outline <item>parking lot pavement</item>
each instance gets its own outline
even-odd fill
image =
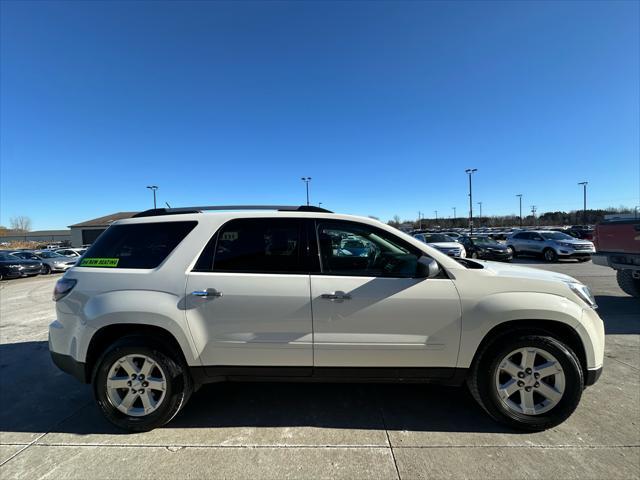
[[[569,420],[555,429],[533,435],[505,429],[488,418],[463,389],[423,385],[299,384],[217,384],[203,387],[174,421],[166,427],[142,434],[126,434],[108,425],[92,403],[90,389],[57,370],[49,359],[46,332],[54,311],[50,297],[55,279],[48,276],[0,282],[0,478],[206,478],[499,478],[503,479],[570,478],[640,478],[640,301],[627,296],[617,287],[613,270],[587,263],[540,264],[537,260],[517,259],[515,263],[567,273],[589,285],[596,296],[607,333],[605,369],[599,382],[585,391],[581,405]]]

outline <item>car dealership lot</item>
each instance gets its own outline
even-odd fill
[[[598,384],[586,390],[576,413],[565,423],[550,431],[533,434],[510,431],[490,420],[463,389],[423,385],[297,384],[216,384],[203,387],[169,426],[142,434],[125,434],[108,425],[92,402],[90,386],[80,384],[51,365],[46,341],[47,325],[55,314],[51,294],[57,275],[0,282],[0,478],[163,478],[167,477],[310,478],[586,478],[640,478],[640,302],[623,294],[617,286],[613,270],[587,263],[565,262],[547,265],[531,258],[515,262],[570,274],[592,287],[606,325],[607,343],[604,372]]]

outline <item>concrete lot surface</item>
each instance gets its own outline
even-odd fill
[[[57,276],[0,282],[0,478],[51,479],[154,478],[305,478],[391,479],[395,478],[620,479],[640,478],[640,301],[625,295],[616,284],[613,270],[586,263],[542,264],[534,260],[517,260],[521,263],[569,274],[589,285],[596,295],[606,327],[607,342],[604,372],[599,382],[585,391],[580,407],[566,423],[544,433],[528,434],[508,430],[490,420],[463,389],[418,385],[298,384],[218,384],[203,387],[174,421],[166,427],[142,434],[126,434],[110,426],[95,408],[89,387],[58,371],[50,361],[47,344],[47,325],[55,315],[51,294]]]

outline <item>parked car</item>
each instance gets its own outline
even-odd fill
[[[46,275],[55,272],[65,272],[74,265],[75,265],[76,261],[64,256],[49,250],[44,250],[40,251],[17,251],[12,253],[17,257],[30,260],[39,261],[43,264],[41,274]]]
[[[617,283],[624,292],[635,297],[640,297],[640,219],[618,219],[604,221],[596,226],[595,242],[597,251],[592,257],[595,264],[611,267],[616,270]]]
[[[594,229],[590,227],[586,226],[573,226],[566,229],[566,233],[576,238],[584,240],[590,240],[590,241],[594,239]]]
[[[439,233],[421,233],[413,235],[415,238],[435,248],[449,256],[465,258],[466,256],[466,252],[464,246],[460,243],[456,241],[450,236]]]
[[[42,262],[39,261],[27,260],[17,257],[8,252],[0,251],[0,280],[8,278],[13,278],[33,276],[40,274],[43,266]]]
[[[590,241],[580,240],[564,233],[553,231],[539,231],[529,231],[516,233],[507,238],[506,243],[507,247],[511,250],[512,255],[540,255],[546,260],[550,262],[554,262],[562,258],[574,258],[580,261],[588,261],[595,250],[594,244]]]
[[[49,346],[54,363],[81,381],[92,382],[97,404],[108,420],[119,427],[139,432],[166,424],[178,413],[198,385],[226,380],[245,381],[262,377],[291,381],[403,381],[466,385],[491,418],[528,431],[550,428],[567,419],[578,405],[584,388],[597,381],[603,365],[604,327],[589,288],[569,276],[523,267],[451,257],[394,228],[370,218],[334,214],[321,208],[308,207],[246,207],[207,207],[153,210],[113,223],[98,239],[77,265],[58,281],[54,290],[57,318],[49,327]],[[350,237],[375,244],[376,255],[364,257],[345,254],[334,246],[333,239]]]
[[[81,257],[86,251],[88,249],[84,248],[61,248],[63,249],[58,249],[54,252],[67,257],[72,257],[77,259],[77,257]]]
[[[509,262],[513,259],[513,255],[510,249],[505,245],[487,236],[472,236],[463,236],[460,241],[464,247],[467,253],[467,257],[479,259],[503,261]]]

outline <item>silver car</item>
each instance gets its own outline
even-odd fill
[[[31,260],[39,260],[43,265],[41,273],[44,275],[54,272],[64,272],[76,264],[77,260],[61,255],[50,250],[45,250],[41,251],[22,251],[12,252],[12,254],[20,258]]]
[[[577,239],[564,233],[555,231],[524,231],[515,233],[507,238],[506,244],[514,256],[519,255],[541,255],[546,260],[550,262],[554,262],[561,258],[575,258],[579,261],[588,261],[595,250],[594,244],[590,241]]]

